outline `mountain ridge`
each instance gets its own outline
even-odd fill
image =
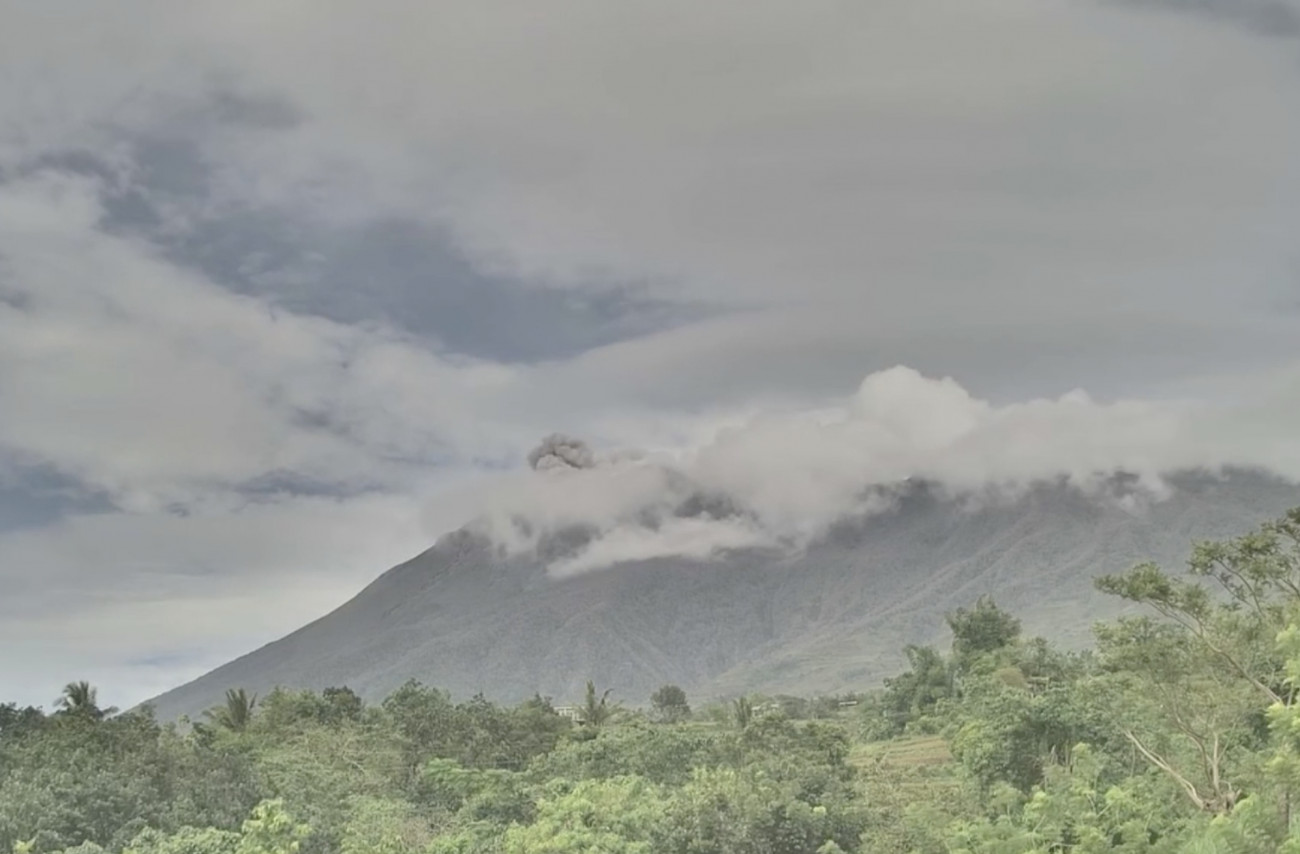
[[[299,629],[149,701],[161,719],[195,714],[219,702],[226,688],[240,687],[263,694],[275,686],[318,689],[344,684],[375,701],[411,677],[464,697],[481,692],[493,699],[513,702],[539,693],[561,702],[577,699],[588,677],[626,702],[639,703],[661,684],[673,682],[700,698],[758,690],[809,693],[868,687],[899,669],[904,644],[939,642],[944,634],[943,613],[987,593],[1021,617],[1027,630],[1073,646],[1086,642],[1092,621],[1117,614],[1124,606],[1093,591],[1092,577],[1151,559],[1175,570],[1197,540],[1236,535],[1300,503],[1300,487],[1259,471],[1232,470],[1221,476],[1189,471],[1170,477],[1171,496],[1145,502],[1132,480],[1119,475],[1093,495],[1061,483],[1031,485],[1015,496],[971,501],[923,483],[900,484],[887,509],[839,522],[801,550],[740,549],[709,559],[663,557],[632,561],[570,577],[550,578],[546,566],[584,547],[593,532],[574,528],[539,538],[536,548],[513,556],[471,527],[443,535],[431,548],[383,573],[348,602]],[[727,506],[702,500],[695,513]]]

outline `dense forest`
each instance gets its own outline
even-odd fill
[[[578,707],[558,710],[544,697],[506,708],[479,697],[461,702],[414,681],[372,706],[345,687],[256,697],[235,689],[201,720],[159,724],[147,710],[121,713],[99,707],[92,685],[70,683],[54,711],[0,705],[0,848],[33,854],[119,852],[142,854],[408,854],[598,854],[819,854],[869,852],[1027,854],[1031,852],[1300,852],[1300,831],[1293,833],[1293,790],[1300,796],[1300,513],[1299,509],[1236,540],[1197,544],[1185,574],[1146,565],[1096,581],[1102,591],[1131,601],[1131,615],[1096,627],[1093,649],[1069,652],[1021,634],[1019,621],[987,598],[950,614],[951,649],[908,648],[909,669],[877,690],[849,697],[742,697],[693,709],[681,688],[666,685],[649,698],[618,698],[592,684]]]

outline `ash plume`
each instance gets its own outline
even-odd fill
[[[559,433],[555,433],[544,438],[539,445],[528,454],[527,460],[533,470],[540,471],[558,469],[587,469],[595,467],[595,457],[589,446],[582,440]]]

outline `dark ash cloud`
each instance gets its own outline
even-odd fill
[[[540,444],[529,453],[527,459],[532,468],[539,471],[568,468],[577,469],[585,469],[595,467],[595,457],[590,447],[582,440],[557,433],[545,437]]]

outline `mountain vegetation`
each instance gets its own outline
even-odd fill
[[[273,691],[260,700],[236,689],[204,718],[160,724],[147,708],[118,714],[98,708],[93,687],[71,682],[54,712],[0,705],[0,849],[20,854],[371,854],[828,854],[858,852],[937,854],[1203,854],[1270,854],[1300,849],[1300,509],[1242,536],[1198,543],[1183,575],[1147,563],[1097,580],[1099,589],[1141,609],[1096,626],[1093,646],[1071,651],[1025,633],[1020,620],[986,596],[947,613],[948,646],[909,646],[908,667],[871,692],[809,698],[746,695],[692,709],[680,686],[662,685],[642,712],[591,680],[576,715],[562,715],[544,696],[503,706],[479,696],[457,703],[446,692],[410,681],[372,705],[349,689]]]

